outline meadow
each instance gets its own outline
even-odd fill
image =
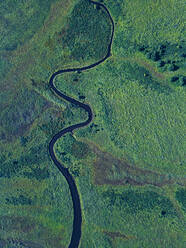
[[[90,70],[79,73],[67,73],[56,78],[55,83],[58,89],[70,96],[91,106],[94,116],[92,123],[88,126],[63,137],[56,144],[55,151],[58,158],[69,170],[75,179],[81,200],[83,218],[81,248],[141,247],[170,248],[184,247],[185,237],[184,230],[185,212],[185,160],[186,80],[185,59],[184,0],[138,0],[128,1],[100,0],[109,10],[115,22],[115,32],[112,49],[112,56],[102,64]],[[88,65],[97,61],[106,55],[111,29],[108,17],[104,10],[85,0],[13,1],[6,0],[0,3],[1,22],[0,69],[1,84],[0,101],[0,197],[1,201],[0,212],[0,246],[8,248],[13,247],[36,247],[40,248],[67,247],[71,237],[73,216],[73,210],[68,185],[51,160],[48,151],[48,145],[52,136],[65,127],[82,121],[88,117],[85,111],[57,98],[48,88],[48,81],[51,74],[60,69]]]

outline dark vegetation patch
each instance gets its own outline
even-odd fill
[[[75,139],[74,138],[72,135],[68,135],[68,134],[63,136],[63,139],[62,139],[58,141],[59,147],[58,149],[55,149],[57,154],[60,156],[61,161],[69,165],[71,164],[71,157],[70,159],[71,149]]]
[[[108,6],[110,12],[115,21],[117,22],[120,15],[121,16],[123,13],[122,6],[123,0],[111,1],[113,0],[110,0],[106,1],[106,6]],[[104,3],[104,1],[99,0],[99,2]]]
[[[49,178],[50,174],[49,175],[49,170],[45,167],[46,168],[41,168],[37,167],[35,168],[31,168],[31,172],[25,172],[23,173],[25,177],[30,178],[28,179],[32,179],[34,178],[40,181],[45,179]]]
[[[185,211],[186,211],[186,190],[184,189],[179,189],[176,193],[176,198],[178,201],[182,206]]]
[[[82,95],[80,95],[79,98],[80,100],[84,100],[86,97]]]
[[[64,113],[61,109],[56,107],[57,108],[50,107],[52,108],[49,108],[44,112],[39,120],[39,126],[40,130],[41,130],[49,137],[51,137],[64,127],[65,123],[64,117]]]
[[[41,168],[37,165],[37,168],[34,168],[33,165],[38,164],[48,161],[49,157],[47,151],[48,151],[47,146],[46,144],[41,144],[40,145],[36,145],[36,146],[31,148],[29,153],[26,153],[16,159],[12,158],[6,159],[6,157],[5,156],[1,156],[1,158],[0,177],[2,177],[9,178],[13,176],[22,174],[22,173],[26,176],[32,178],[36,178],[37,180],[41,180],[45,179],[49,177],[49,173],[47,169],[48,168]],[[25,172],[23,171],[29,168],[30,168],[32,172]]]
[[[0,177],[5,177],[9,178],[19,173],[20,171],[23,167],[23,165],[19,165],[19,162],[16,160],[12,160],[14,161],[7,161],[2,163],[0,169]]]
[[[97,60],[102,58],[106,55],[109,41],[110,37],[111,28],[110,21],[106,12],[101,8],[96,8],[95,4],[93,4],[89,1],[81,0],[75,7],[68,21],[67,28],[63,31],[64,33],[61,38],[63,46],[69,48],[72,57],[77,60],[82,60],[93,59]]]
[[[186,46],[184,41],[180,41],[180,42],[176,44],[172,44],[167,42],[165,43],[150,47],[151,46],[138,46],[138,50],[146,55],[147,58],[155,62],[157,62],[157,67],[159,67],[162,72],[168,71],[173,72],[177,71],[177,70],[185,67],[185,54]],[[174,76],[171,78],[171,82],[178,86],[184,86],[186,83],[186,79],[184,75],[180,75],[178,76]]]
[[[129,190],[122,193],[116,193],[112,190],[108,190],[102,194],[104,199],[104,197],[109,199],[109,204],[112,206],[116,206],[121,209],[125,208],[127,212],[127,213],[134,214],[139,213],[137,212],[146,210],[149,211],[153,211],[154,208],[158,208],[160,209],[159,216],[162,216],[162,212],[164,213],[163,215],[164,217],[169,216],[177,216],[176,211],[173,205],[169,199],[160,195],[155,192],[151,191],[147,191],[143,193],[139,192],[136,192],[132,190]]]
[[[81,176],[81,169],[78,163],[77,164],[73,164],[69,169],[70,173],[72,174],[74,178]]]
[[[9,72],[12,67],[12,65],[10,61],[7,57],[8,56],[6,56],[2,54],[2,56],[0,53],[0,79],[3,80],[8,72]]]
[[[6,198],[6,204],[15,205],[13,206],[22,205],[32,205],[32,200],[29,198],[23,195],[19,195],[19,197],[14,197]]]
[[[99,132],[104,130],[102,126],[102,125],[94,123],[93,121],[88,127],[87,130],[88,134],[94,135],[93,134],[99,133]]]
[[[173,85],[180,86],[185,86],[186,84],[186,76],[179,75],[175,75],[177,76],[173,76],[171,79],[171,82],[175,84]]]

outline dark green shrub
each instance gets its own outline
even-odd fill
[[[86,97],[81,95],[79,97],[80,100],[84,100]]]
[[[180,68],[176,65],[174,64],[169,64],[167,68],[169,71],[175,71],[179,69]]]
[[[186,77],[181,75],[179,76],[175,76],[171,78],[171,82],[175,82],[177,86],[185,86],[186,84]]]
[[[21,146],[25,147],[24,146],[26,145],[27,141],[27,140],[23,135],[21,138],[20,136],[20,142]]]
[[[179,76],[174,76],[171,78],[171,82],[175,82],[179,80]]]
[[[23,173],[25,177],[26,176],[28,178],[33,179],[31,178],[36,178],[38,180],[43,180],[49,178],[50,175],[48,169],[46,168],[41,169],[43,168],[37,168],[37,167],[35,168],[31,168],[32,172],[25,172]]]
[[[75,177],[79,177],[80,175],[80,171],[77,169],[70,169],[71,174]]]
[[[151,59],[152,53],[151,52],[147,52],[146,55],[148,59]]]
[[[6,198],[6,202],[7,204],[18,205],[30,205],[32,204],[32,200],[30,198],[23,196],[25,195],[19,195],[21,196],[17,197]]]
[[[181,52],[180,57],[186,58],[186,53],[182,53]]]
[[[185,86],[186,84],[186,76],[181,76],[180,75],[179,82],[181,86]]]
[[[145,49],[148,48],[144,45],[140,46],[141,45],[137,46],[138,50],[142,52],[145,52]]]
[[[147,191],[143,193],[137,192],[131,190],[124,192],[120,194],[116,193],[115,194],[113,190],[107,190],[109,191],[103,193],[103,197],[105,197],[109,200],[109,204],[112,206],[116,206],[120,208],[126,209],[127,212],[131,214],[135,214],[140,211],[146,210],[151,211],[156,207],[160,207],[161,211],[159,213],[165,216],[172,215],[176,215],[176,212],[173,205],[169,199],[165,197],[161,196],[155,192],[151,191]]]
[[[160,59],[160,55],[158,51],[154,51],[151,55],[151,59],[154,61],[158,61]]]
[[[5,177],[9,178],[15,175],[20,172],[20,171],[23,167],[23,165],[16,160],[11,160],[13,161],[5,161],[5,162],[1,164],[0,169],[0,177]]]
[[[157,51],[158,51],[160,56],[164,55],[166,51],[166,45],[161,44],[161,45],[158,46]]]
[[[176,193],[176,198],[180,204],[181,204],[185,211],[186,209],[186,190],[184,189],[179,189]]]
[[[159,61],[157,64],[158,67],[163,67],[165,64],[165,62],[163,61]]]

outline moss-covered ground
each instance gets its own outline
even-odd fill
[[[74,176],[80,195],[83,216],[81,248],[121,248],[125,247],[181,248],[185,247],[185,201],[186,131],[186,75],[185,64],[186,50],[184,20],[185,5],[183,0],[124,0],[103,0],[109,10],[115,23],[115,32],[112,49],[112,56],[102,64],[93,69],[79,73],[68,73],[56,77],[55,84],[59,90],[83,102],[90,104],[94,114],[93,122],[87,127],[66,135],[56,142],[55,150],[58,157]],[[51,161],[48,152],[48,144],[52,136],[63,128],[86,119],[87,115],[84,111],[57,98],[48,87],[48,81],[51,74],[59,69],[88,65],[106,56],[111,28],[110,22],[104,10],[85,0],[11,1],[7,0],[0,3],[0,77],[1,81],[0,104],[0,247],[6,248],[15,247],[37,247],[41,248],[67,247],[71,236],[73,216],[72,204],[67,183]]]

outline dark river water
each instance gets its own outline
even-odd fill
[[[54,146],[57,140],[67,133],[71,133],[76,129],[84,127],[88,125],[92,121],[93,115],[91,108],[89,105],[82,103],[64,94],[55,87],[54,82],[55,77],[58,75],[69,72],[79,72],[83,71],[88,70],[95,67],[103,62],[111,56],[111,48],[113,39],[114,31],[114,22],[107,8],[103,4],[95,2],[90,0],[91,3],[99,6],[105,10],[111,22],[112,28],[110,40],[108,47],[106,56],[100,60],[90,65],[84,67],[76,68],[72,68],[56,71],[50,78],[49,83],[50,87],[53,92],[64,100],[74,104],[79,107],[83,108],[88,114],[88,119],[82,122],[68,127],[55,134],[51,140],[49,144],[49,152],[52,160],[59,170],[63,175],[68,183],[71,194],[73,205],[74,214],[73,225],[73,229],[70,243],[68,247],[71,248],[77,248],[79,245],[81,237],[81,230],[82,220],[81,207],[79,195],[76,184],[74,179],[67,168],[61,162],[57,160],[54,150]]]

